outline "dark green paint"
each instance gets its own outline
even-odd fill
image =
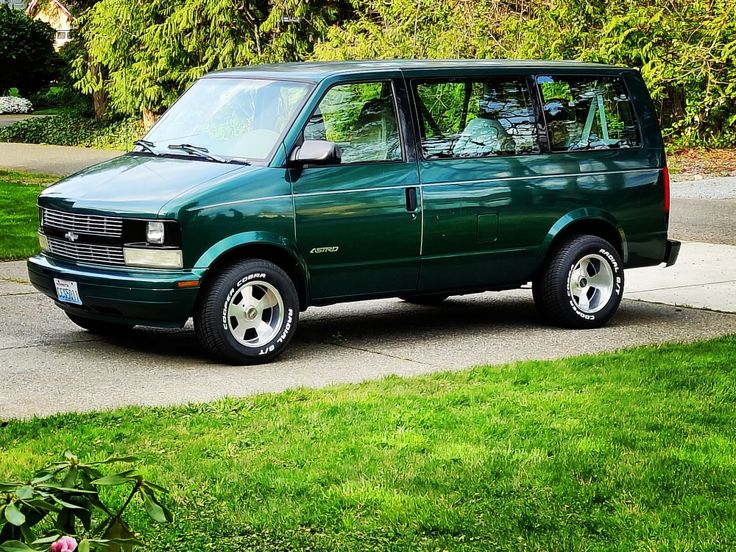
[[[94,298],[109,311],[96,317],[164,325],[183,324],[190,315],[199,290],[175,288],[178,280],[206,278],[211,264],[244,246],[263,245],[292,259],[306,292],[306,306],[353,299],[437,291],[457,292],[515,287],[533,278],[558,234],[583,221],[595,221],[619,236],[627,267],[658,264],[665,256],[668,218],[663,209],[663,148],[654,110],[640,76],[631,70],[592,64],[541,62],[374,62],[291,64],[222,71],[204,78],[282,78],[314,82],[315,88],[267,166],[221,164],[193,158],[156,157],[145,153],[128,154],[68,177],[41,194],[39,205],[91,213],[179,220],[181,227],[185,269],[178,271],[83,266],[42,255],[29,259],[30,278],[37,287],[54,298],[53,277],[77,280],[83,299]],[[559,153],[488,158],[418,161],[412,100],[406,95],[406,82],[412,78],[508,75],[525,77],[559,74],[624,75],[642,130],[643,148]],[[404,161],[288,169],[286,159],[300,139],[301,130],[326,90],[339,82],[393,79],[404,146]],[[407,189],[417,193],[417,210],[407,210]]]
[[[231,179],[230,175],[243,167],[239,165],[196,161],[184,158],[156,157],[149,154],[128,154],[91,167],[66,178],[44,191],[39,200],[41,206],[94,214],[119,214],[155,218],[165,204],[186,193],[208,185],[216,186]]]

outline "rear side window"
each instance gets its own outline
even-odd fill
[[[477,158],[507,155],[538,153],[537,131],[528,88],[523,79],[503,78],[485,78],[476,80],[415,82],[413,88],[418,109],[423,157],[427,159],[450,158]]]
[[[589,77],[546,76],[538,78],[538,85],[540,90],[551,151],[575,151],[638,147],[640,143],[640,136],[630,98],[622,79],[617,77]]]

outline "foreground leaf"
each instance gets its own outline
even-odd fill
[[[32,544],[36,545],[45,544],[51,544],[56,541],[63,535],[59,534],[55,534],[49,536],[37,539],[32,542]]]
[[[33,496],[33,488],[30,486],[24,486],[19,488],[15,492],[16,496],[20,499],[25,500],[31,499]]]
[[[125,522],[120,517],[113,517],[102,538],[111,540],[108,550],[111,552],[131,552],[133,549],[133,541],[136,540],[134,533],[130,530]]]
[[[28,551],[35,552],[35,549],[30,547],[21,541],[14,540],[12,541],[8,541],[0,545],[0,552],[26,552]]]
[[[169,520],[164,509],[155,499],[152,495],[145,491],[142,491],[143,499],[143,504],[146,511],[151,518],[156,521],[162,523],[169,521]]]
[[[10,523],[16,526],[20,526],[24,523],[26,519],[24,514],[19,510],[15,503],[7,503],[4,513],[6,520]]]
[[[113,474],[115,475],[106,476],[92,481],[92,484],[97,485],[108,485],[112,486],[124,484],[134,480],[129,477],[119,474]]]

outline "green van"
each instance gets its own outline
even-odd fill
[[[239,364],[267,362],[282,352],[295,334],[300,312],[311,306],[382,297],[399,297],[418,304],[438,304],[450,295],[517,288],[532,281],[535,305],[549,322],[571,328],[594,328],[605,324],[617,310],[624,290],[624,269],[675,262],[680,243],[668,239],[669,181],[657,116],[639,72],[625,68],[573,62],[494,61],[377,61],[365,62],[281,64],[217,71],[198,80],[163,116],[131,152],[61,180],[39,196],[41,254],[28,259],[29,279],[79,326],[100,333],[121,332],[135,325],[182,327],[191,316],[202,347],[219,360]]]

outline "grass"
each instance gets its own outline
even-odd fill
[[[0,260],[22,259],[38,252],[38,243],[37,232],[39,223],[38,218],[37,197],[45,185],[55,181],[58,177],[48,175],[14,171],[0,170]]]
[[[68,110],[62,107],[43,107],[45,108],[34,109],[33,114],[38,115],[56,115],[63,114],[68,112]]]
[[[149,525],[137,505],[133,512],[132,526],[142,528],[149,550],[580,550],[723,550],[736,548],[736,336],[693,344],[653,347],[546,362],[526,362],[409,379],[392,377],[377,382],[315,390],[304,390],[171,408],[138,408],[10,422],[0,433],[0,480],[25,476],[69,449],[98,460],[113,454],[138,454],[145,476],[168,487],[176,521],[170,525]]]

